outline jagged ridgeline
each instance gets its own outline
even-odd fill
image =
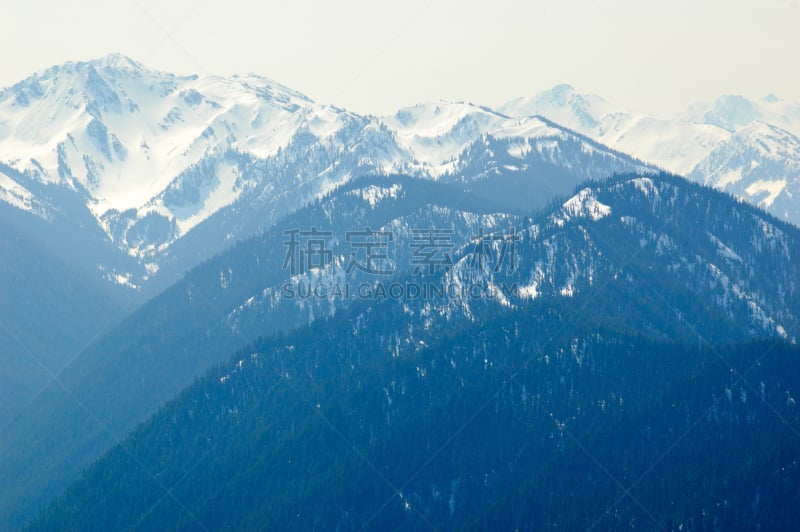
[[[404,109],[389,117],[366,116],[317,101],[263,76],[182,76],[152,70],[129,58],[114,54],[94,60],[54,66],[0,91],[0,122],[9,125],[0,130],[0,201],[30,215],[29,229],[60,252],[63,258],[113,284],[154,295],[176,281],[187,270],[227,248],[234,241],[252,237],[316,198],[355,178],[369,174],[403,174],[426,179],[458,180],[495,199],[517,205],[523,192],[528,201],[543,203],[586,179],[655,168],[543,118],[534,116],[514,118],[482,106],[461,102],[441,102]],[[54,234],[75,230],[64,246]],[[505,185],[487,188],[490,183]]]
[[[791,523],[796,435],[798,304],[800,232],[751,206],[671,175],[633,174],[581,186],[565,198],[529,215],[502,212],[448,185],[398,178],[373,178],[352,182],[308,207],[279,227],[328,229],[332,264],[326,271],[284,271],[286,232],[278,229],[238,245],[189,273],[185,281],[154,300],[78,361],[69,388],[120,437],[145,420],[121,445],[58,394],[43,398],[41,425],[19,425],[19,441],[6,444],[5,457],[49,456],[50,463],[72,464],[46,483],[26,485],[56,495],[104,450],[112,449],[37,520],[34,528],[197,528],[251,528],[266,523],[277,528],[442,527],[560,528],[627,525],[656,528],[743,522],[767,528]],[[286,285],[373,282],[361,272],[347,272],[349,248],[339,233],[368,226],[394,235],[393,281],[512,288],[509,292],[488,289],[475,298],[463,290],[426,298],[284,298]],[[412,271],[414,228],[445,228],[452,239],[452,264],[430,273]],[[483,227],[491,234],[514,235],[514,268],[475,263],[475,239]],[[299,321],[312,322],[306,329],[275,337],[269,332]],[[6,478],[25,474],[41,482],[43,473],[3,465]],[[158,406],[200,375],[205,375],[150,418]],[[267,336],[207,373],[260,333]],[[22,506],[30,518],[46,499]],[[47,448],[46,441],[69,442]]]

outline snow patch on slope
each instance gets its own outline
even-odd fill
[[[349,192],[348,195],[356,196],[369,203],[372,208],[375,208],[378,203],[388,198],[396,199],[402,187],[398,184],[394,184],[389,187],[370,185],[366,187],[355,190]]]
[[[758,180],[749,185],[745,190],[748,196],[754,197],[766,194],[763,200],[758,201],[758,205],[768,208],[772,206],[777,197],[781,194],[786,187],[788,183],[787,179],[771,180]]]
[[[562,227],[564,223],[574,218],[589,218],[593,221],[597,221],[611,214],[611,207],[602,203],[597,199],[595,190],[588,188],[582,190],[566,201],[563,205],[559,216],[553,216],[552,221]]]

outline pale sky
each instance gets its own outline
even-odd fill
[[[800,7],[797,0],[678,0],[653,2],[645,0],[594,1],[590,0],[535,1],[407,0],[392,3],[361,0],[256,2],[241,0],[80,0],[73,1],[29,0],[4,6],[0,22],[1,86],[7,86],[51,65],[121,52],[153,68],[183,74],[262,74],[302,92],[318,102],[334,104],[361,113],[388,114],[403,106],[430,100],[466,100],[485,105],[496,105],[514,97],[534,94],[560,83],[571,83],[581,92],[594,93],[630,110],[668,115],[681,111],[692,102],[731,93],[757,98],[772,92],[787,100],[800,101]]]

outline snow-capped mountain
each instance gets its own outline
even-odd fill
[[[770,123],[800,136],[800,102],[789,102],[781,99],[772,93],[758,100],[752,100],[736,95],[723,95],[711,102],[699,102],[692,105],[682,116],[685,120],[695,123],[701,123],[715,125],[733,132],[757,120]]]
[[[794,342],[800,337],[800,229],[750,205],[683,178],[656,171],[648,160],[745,199],[791,221],[800,216],[793,204],[800,181],[800,149],[792,106],[771,97],[758,104],[729,97],[672,120],[631,113],[566,86],[494,110],[464,102],[423,103],[386,117],[363,116],[315,101],[264,77],[179,76],[153,71],[122,55],[53,67],[0,92],[0,225],[5,244],[2,310],[12,335],[0,338],[0,347],[48,336],[32,348],[47,351],[46,381],[22,374],[17,360],[1,361],[16,384],[0,395],[15,395],[0,443],[0,529],[22,526],[103,453],[154,414],[165,401],[259,337],[277,332],[277,346],[293,358],[296,344],[330,353],[332,392],[309,387],[310,410],[329,412],[328,399],[365,390],[353,371],[364,363],[390,379],[378,402],[358,400],[371,408],[406,394],[404,382],[387,362],[419,354],[421,363],[406,364],[410,381],[421,383],[444,367],[441,395],[419,393],[435,424],[453,419],[440,415],[450,398],[482,399],[469,388],[474,375],[486,375],[501,355],[516,366],[535,353],[549,378],[500,396],[495,385],[508,377],[495,372],[489,403],[528,419],[529,391],[561,390],[544,402],[563,403],[569,421],[589,407],[605,413],[608,396],[622,409],[622,396],[605,394],[571,403],[579,368],[589,383],[605,372],[605,362],[572,341],[602,341],[614,360],[628,364],[614,336],[639,338],[623,351],[636,351],[642,342]],[[228,455],[215,419],[234,419],[250,400],[260,404],[271,395],[237,387],[236,369],[211,377],[221,396],[203,395],[167,415],[209,420],[196,440]],[[375,425],[347,414],[365,443],[387,430],[396,409],[374,411]],[[294,446],[296,409],[278,401],[263,410],[286,412],[292,423],[257,429]],[[276,372],[277,381],[319,384],[313,359],[297,358],[298,368]],[[675,350],[690,372],[656,387],[653,412],[664,412],[661,390],[680,392],[697,359]],[[170,285],[125,317],[110,315],[115,303],[139,301],[126,287],[140,288],[142,298]],[[418,490],[452,516],[439,489],[426,479]],[[156,447],[174,462],[177,439],[160,430]],[[649,383],[633,366],[618,375],[640,377],[625,390],[626,401]],[[138,503],[168,513],[147,482]],[[172,487],[191,477],[181,473],[174,484],[159,464],[151,479]],[[468,473],[473,485],[503,484],[501,477]],[[237,457],[250,457],[242,432],[232,433]],[[648,354],[671,367],[672,343]],[[781,376],[770,381],[770,397],[786,392]],[[141,467],[145,446],[124,449]],[[237,364],[240,371],[261,355],[249,350]],[[532,341],[516,352],[508,348],[521,335]],[[99,335],[103,318],[120,322]],[[563,333],[557,349],[538,350]],[[447,482],[457,487],[461,477],[447,473]],[[121,515],[114,510],[105,516],[119,524]],[[320,453],[306,454],[318,465]]]
[[[395,115],[383,118],[381,122],[394,132],[399,145],[404,148],[419,165],[422,173],[434,177],[457,173],[463,151],[476,141],[487,135],[500,139],[516,138],[564,140],[576,136],[558,125],[535,116],[512,118],[487,108],[464,102],[453,102],[442,101],[434,103],[423,103],[399,110]]]
[[[170,208],[164,200],[151,202],[184,170],[210,155],[228,148],[237,148],[254,153],[273,153],[289,141],[285,130],[278,126],[292,119],[302,120],[311,103],[308,99],[268,80],[254,77],[232,79],[183,77],[148,71],[130,59],[114,55],[95,61],[65,64],[29,78],[0,93],[4,133],[0,141],[0,157],[18,169],[45,183],[57,183],[85,191],[91,197],[90,208],[99,217],[111,211],[122,212],[132,208],[155,213]],[[209,194],[209,204],[229,202],[237,196],[231,180]],[[176,218],[179,233],[192,227],[193,217],[181,211]],[[262,120],[275,125],[268,130],[257,127]]]
[[[394,115],[382,118],[382,123],[393,131],[398,144],[407,150],[415,162],[411,166],[421,175],[456,184],[498,206],[525,211],[544,206],[553,197],[569,193],[577,184],[586,180],[603,178],[616,173],[635,171],[653,171],[653,168],[622,153],[617,153],[542,116],[512,117],[470,103],[441,101],[404,108]]]
[[[42,221],[68,224],[70,219],[96,226],[99,240],[105,240],[106,255],[94,253],[85,269],[98,271],[116,283],[138,287],[159,276],[162,288],[191,266],[226,247],[232,241],[250,236],[357,175],[397,173],[435,179],[446,175],[470,180],[488,170],[464,163],[469,146],[487,138],[514,139],[508,148],[524,154],[530,139],[546,142],[551,164],[568,161],[574,168],[564,186],[571,188],[577,180],[602,175],[577,175],[585,160],[553,156],[563,142],[584,147],[586,160],[609,151],[555,124],[535,117],[512,118],[472,104],[440,102],[404,109],[389,118],[362,116],[313,100],[271,80],[254,75],[225,78],[213,76],[181,76],[149,70],[130,58],[114,54],[93,61],[69,63],[38,73],[0,93],[0,201]],[[617,153],[607,153],[598,169],[609,160],[618,162],[600,173],[604,176],[619,170],[638,171],[644,167]],[[542,178],[521,165],[506,170],[523,172],[521,179],[534,180]]]
[[[533,208],[543,207],[553,198],[569,194],[583,181],[601,179],[615,174],[633,171],[648,173],[654,171],[653,167],[620,152],[615,152],[589,138],[567,133],[554,123],[542,117],[531,117],[545,126],[541,136],[507,136],[514,129],[502,131],[502,135],[488,134],[468,145],[458,156],[450,173],[440,177],[443,181],[452,183],[497,205],[528,212]]]
[[[609,146],[699,182],[724,190],[796,224],[800,223],[800,208],[795,191],[800,187],[800,177],[797,171],[800,161],[796,135],[800,134],[800,104],[783,101],[773,95],[754,101],[740,96],[726,95],[714,101],[695,104],[686,112],[672,118],[657,117],[623,110],[597,96],[580,94],[572,86],[561,85],[535,96],[515,99],[498,107],[500,112],[513,116],[543,115]]]
[[[734,132],[727,141],[713,150],[706,158],[701,161],[688,177],[708,185],[724,190],[772,212],[783,219],[800,220],[800,145],[800,138],[787,131],[764,122],[756,121]]]
[[[580,94],[570,85],[559,85],[536,96],[518,98],[499,106],[500,112],[513,116],[542,115],[592,138],[606,145],[658,165],[671,172],[683,175],[687,173],[712,149],[728,137],[728,132],[715,125],[692,123],[688,121],[664,118],[630,112],[616,106],[595,95]]]
[[[324,149],[334,138],[341,145],[357,147],[356,135],[368,138],[378,128],[361,117],[333,107],[315,104],[304,96],[270,80],[253,75],[228,79],[216,77],[180,76],[147,70],[137,62],[117,54],[102,59],[56,66],[0,92],[0,159],[24,176],[26,183],[4,174],[1,198],[46,219],[62,205],[47,205],[30,188],[64,188],[80,198],[116,247],[138,259],[145,272],[119,272],[123,279],[137,284],[158,270],[158,254],[217,211],[232,204],[265,181],[274,183],[277,177],[248,170],[255,160],[287,161],[286,149],[294,148],[294,158],[311,159],[313,149]],[[354,167],[339,171],[331,165],[342,155],[335,151],[329,164],[317,169],[317,194],[341,182]],[[391,168],[391,160],[371,160],[369,154],[359,153],[361,166],[382,171]],[[386,134],[379,139],[381,151],[393,155],[390,139]],[[288,189],[274,191],[278,197]],[[301,180],[300,174],[287,178]]]
[[[54,66],[0,92],[0,208],[29,214],[30,232],[47,247],[55,248],[77,270],[94,272],[119,285],[162,289],[194,265],[237,241],[256,233],[356,176],[399,174],[454,183],[500,207],[531,210],[572,189],[583,180],[603,178],[615,173],[648,171],[646,161],[731,192],[794,222],[800,219],[791,194],[797,187],[795,136],[771,127],[738,125],[751,116],[774,119],[794,127],[797,108],[772,98],[752,105],[730,98],[693,110],[690,116],[668,120],[622,111],[597,96],[582,95],[566,84],[534,97],[515,100],[495,110],[469,103],[440,101],[407,107],[388,117],[363,116],[321,103],[261,76],[181,76],[149,70],[130,58],[114,54],[95,60]]]

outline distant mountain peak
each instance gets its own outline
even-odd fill
[[[64,79],[71,75],[82,77],[92,72],[101,71],[105,73],[117,72],[129,75],[136,73],[149,72],[157,73],[149,68],[127,56],[117,53],[111,53],[106,55],[87,60],[71,61],[49,67],[28,77],[25,81],[34,80],[47,81],[55,78]]]
[[[694,106],[690,109],[688,117],[690,121],[718,126],[732,132],[741,127],[747,125],[761,116],[758,106],[750,100],[740,95],[726,94],[709,103],[702,103]]]
[[[116,69],[121,70],[146,70],[146,67],[141,63],[121,53],[113,52],[103,56],[87,61],[87,63],[95,67]]]
[[[495,110],[466,101],[437,100],[407,107],[388,117],[363,116],[331,105],[321,105],[300,93],[260,74],[232,76],[180,76],[151,69],[122,53],[113,53],[90,60],[66,63],[35,74],[9,88],[0,90],[0,161],[22,176],[0,182],[0,195],[24,210],[53,203],[35,196],[39,185],[53,185],[80,196],[76,202],[96,220],[103,234],[123,252],[153,269],[169,247],[219,211],[232,215],[224,238],[248,234],[247,226],[234,221],[233,204],[251,202],[254,209],[270,210],[254,224],[267,223],[358,175],[400,172],[418,177],[462,179],[495,198],[494,181],[495,176],[513,173],[521,190],[533,190],[520,176],[531,174],[546,159],[549,174],[567,164],[559,145],[581,146],[604,164],[580,170],[582,178],[609,170],[607,164],[637,165],[574,133],[682,174],[689,174],[710,152],[731,139],[731,132],[705,123],[680,123],[622,111],[598,96],[579,93],[571,84],[559,84],[537,95],[519,98]],[[757,153],[786,155],[778,145],[787,137],[793,153],[796,142],[785,132],[757,122],[740,135],[752,145],[778,146]],[[730,95],[696,110],[702,116],[714,112],[724,119],[729,112],[752,109],[753,101]],[[756,103],[771,114],[756,119],[790,130],[796,113],[788,103]],[[711,160],[706,166],[716,172],[722,164]],[[788,122],[776,121],[774,116],[787,116]]]
[[[616,110],[609,103],[602,98],[593,94],[580,94],[571,84],[560,84],[533,96],[516,98],[499,107],[498,110],[506,115],[519,117],[540,115],[585,134],[598,128],[606,115]]]
[[[734,133],[734,136],[749,136],[755,134],[767,134],[778,135],[782,137],[790,136],[794,137],[795,135],[788,131],[778,126],[759,119],[756,119],[739,129]]]
[[[540,94],[540,99],[550,98],[551,99],[560,105],[566,104],[570,98],[576,95],[575,88],[569,84],[559,84]]]

